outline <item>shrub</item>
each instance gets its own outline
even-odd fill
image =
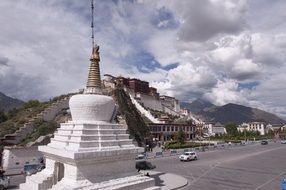
[[[37,100],[32,100],[28,101],[28,102],[24,104],[24,108],[26,109],[40,106],[42,104]]]
[[[209,144],[203,144],[205,143],[200,144],[200,143],[187,142],[182,144],[176,141],[168,141],[167,143],[166,141],[164,145],[166,149],[174,149],[187,148],[191,148],[203,146],[207,146]]]

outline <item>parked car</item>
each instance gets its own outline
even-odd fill
[[[140,170],[151,170],[156,168],[156,166],[151,164],[152,163],[145,160],[139,160],[141,161],[136,161],[136,166],[135,166],[139,173]]]
[[[138,156],[137,154],[136,160],[140,160],[145,159],[145,154],[139,154]]]
[[[286,140],[284,139],[285,140],[281,140],[281,144],[286,144]]]
[[[10,183],[10,181],[9,177],[2,175],[4,176],[0,176],[0,190],[4,190],[6,187],[7,189]]]
[[[186,161],[197,160],[198,158],[197,153],[192,151],[188,152],[186,152],[183,154],[179,156],[180,161]]]
[[[29,176],[38,172],[44,169],[46,167],[42,164],[28,164],[30,165],[25,165],[24,168],[24,174],[28,176]]]
[[[268,143],[268,141],[266,140],[262,140],[261,143],[261,145],[267,145]]]

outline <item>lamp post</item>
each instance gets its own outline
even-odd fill
[[[244,129],[244,137],[246,143],[246,129]]]
[[[244,125],[244,134],[245,144],[246,142],[246,135],[247,125]]]
[[[202,139],[202,124],[199,124],[199,128],[200,132],[199,130],[200,134],[200,147],[201,149],[202,141],[201,143]]]

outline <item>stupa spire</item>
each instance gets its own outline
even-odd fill
[[[91,34],[92,42],[92,52],[90,60],[91,62],[86,86],[85,93],[90,94],[102,94],[101,89],[100,66],[99,68],[99,64],[100,60],[99,51],[99,46],[95,43],[94,32],[94,2],[95,1],[91,0],[91,28],[92,36]]]

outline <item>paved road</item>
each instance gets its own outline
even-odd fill
[[[180,162],[178,156],[149,160],[157,166],[156,171],[161,171],[161,172],[178,174],[188,179],[189,185],[183,189],[186,190],[276,190],[280,190],[281,179],[286,178],[286,145],[282,145],[279,143],[271,143],[268,145],[260,145],[260,144],[238,147],[207,152],[203,152],[199,153],[199,160],[188,162]]]

